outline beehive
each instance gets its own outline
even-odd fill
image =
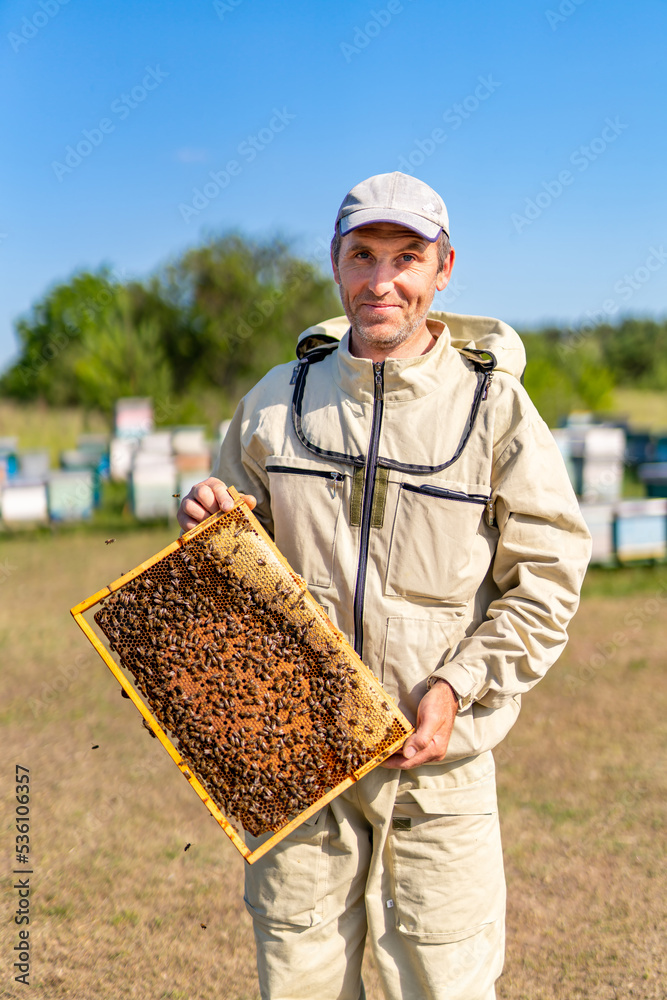
[[[300,823],[400,747],[413,728],[307,590],[304,581],[294,573],[251,512],[232,489],[236,504],[230,512],[216,514],[123,577],[72,609],[72,614],[156,734],[243,856],[252,863]],[[249,849],[232,822],[254,835],[270,834],[254,852]],[[83,613],[98,605],[94,619],[108,640],[108,651]]]

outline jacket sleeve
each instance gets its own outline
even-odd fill
[[[258,460],[260,456],[253,456],[244,444],[250,438],[252,444],[252,429],[246,412],[247,400],[243,399],[239,404],[223,441],[217,462],[212,475],[220,479],[228,486],[233,486],[241,493],[247,493],[256,497],[257,503],[254,513],[269,535],[273,538],[273,523],[268,486],[268,479],[266,473]]]
[[[578,606],[580,589],[590,556],[590,536],[580,512],[565,466],[552,434],[530,403],[515,434],[494,462],[492,485],[499,536],[491,571],[495,590],[482,625],[459,643],[450,659],[431,676],[430,683],[437,677],[447,680],[458,694],[461,708],[483,706],[487,709],[500,709],[535,685],[559,656],[567,641],[567,626]]]

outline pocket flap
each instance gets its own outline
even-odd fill
[[[410,796],[423,812],[427,815],[472,815],[491,814],[497,811],[495,780],[491,779],[449,789],[433,788],[419,788],[406,790],[405,794]]]

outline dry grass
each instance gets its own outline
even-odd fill
[[[79,408],[52,408],[36,403],[21,404],[5,399],[0,399],[0,425],[2,436],[18,436],[18,446],[20,450],[41,449],[49,449],[52,467],[58,467],[61,450],[76,448],[78,436],[83,433],[110,434],[110,421],[98,413],[87,413]]]
[[[667,996],[667,958],[664,945],[667,886],[665,863],[667,702],[664,680],[664,650],[667,576],[664,571],[651,578],[651,589],[635,597],[586,597],[572,629],[571,642],[561,661],[526,703],[524,714],[498,755],[500,800],[509,894],[507,960],[498,1000],[613,1000],[632,997],[653,1000]]]
[[[667,394],[663,391],[655,391],[617,388],[612,392],[613,412],[618,415],[628,417],[630,423],[638,428],[647,428],[654,431],[660,431],[664,433],[667,429]]]
[[[252,932],[242,901],[243,862],[158,745],[139,724],[137,714],[68,616],[68,608],[168,542],[171,532],[164,530],[125,536],[107,548],[95,534],[13,539],[4,544],[0,589],[2,603],[0,716],[5,749],[3,789],[9,789],[16,762],[31,768],[34,863],[31,938],[34,954],[30,993],[47,999],[257,1000]],[[667,997],[664,948],[665,706],[662,650],[667,572],[658,571],[635,597],[602,574],[593,579],[564,659],[526,701],[524,713],[497,757],[509,893],[507,966],[499,985],[499,1000],[602,1000]],[[0,930],[3,973],[0,995],[13,998],[28,995],[9,973],[16,930],[8,906]],[[8,862],[13,841],[11,798],[4,830],[2,884],[12,896]],[[366,972],[369,1000],[380,998],[372,968]]]

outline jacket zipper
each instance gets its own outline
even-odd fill
[[[428,485],[418,486],[402,482],[401,487],[405,490],[430,496],[445,498],[456,501],[474,503],[485,506],[485,515],[487,523],[492,528],[495,524],[495,505],[493,497],[479,494],[468,494]]]
[[[428,485],[418,486],[405,483],[401,483],[402,488],[408,491],[424,494],[430,496],[441,497],[458,501],[476,503],[486,505],[490,499],[487,495],[469,494]]]
[[[374,376],[374,403],[370,438],[365,473],[365,480],[362,507],[359,556],[354,598],[354,648],[361,659],[363,652],[363,622],[364,602],[370,535],[370,525],[378,457],[380,435],[384,403],[383,380],[384,362],[375,362],[373,366]]]
[[[336,498],[336,491],[338,484],[343,482],[344,475],[338,471],[305,469],[279,465],[268,465],[265,470],[269,473],[277,473],[322,478],[328,480],[330,484],[330,490],[332,499]]]
[[[266,465],[266,473],[276,472],[286,474],[312,476],[329,479],[335,482],[343,479],[343,474],[337,471],[305,469],[279,465]]]

